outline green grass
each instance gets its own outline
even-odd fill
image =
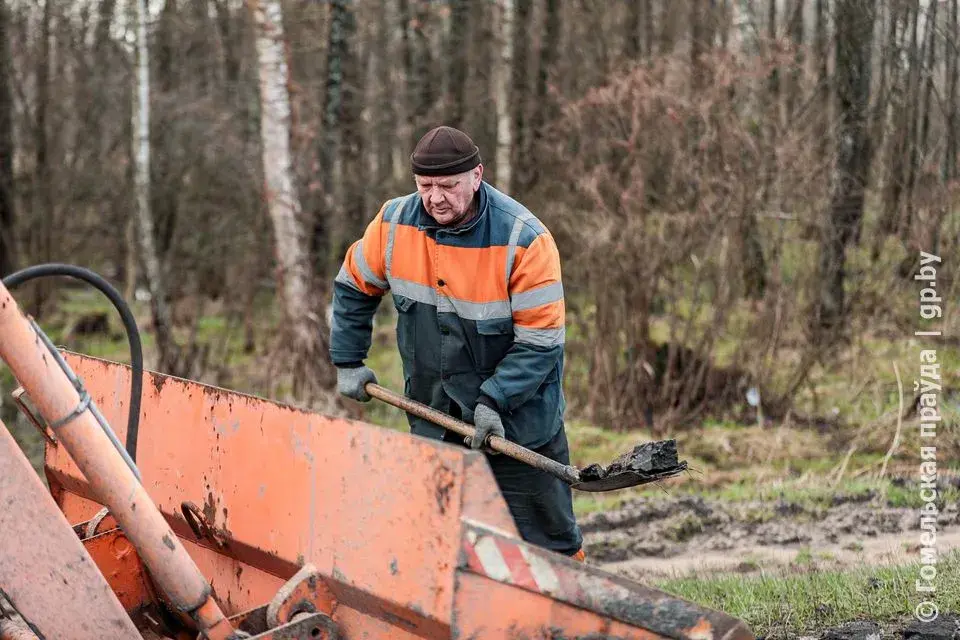
[[[731,575],[703,578],[694,576],[671,578],[657,583],[657,587],[675,595],[743,619],[756,635],[782,637],[861,618],[880,621],[893,621],[910,614],[920,600],[913,585],[919,577],[919,563],[883,567],[860,567],[847,571],[811,571],[781,570],[776,573],[750,577]],[[955,551],[938,558],[935,601],[942,611],[960,611],[960,552]],[[813,564],[814,554],[808,549],[800,551],[795,565],[802,567]]]

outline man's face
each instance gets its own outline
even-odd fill
[[[464,219],[469,211],[475,193],[480,186],[483,167],[479,164],[476,168],[464,173],[448,176],[415,176],[418,191],[427,212],[438,224],[445,226],[456,225]]]

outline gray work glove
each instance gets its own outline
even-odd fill
[[[476,434],[471,440],[471,448],[476,450],[481,448],[484,444],[488,436],[495,435],[502,438],[505,437],[505,433],[501,417],[497,411],[484,404],[478,404],[475,409],[474,416],[474,425],[476,429]]]
[[[347,397],[362,402],[368,402],[372,397],[365,391],[365,385],[370,382],[377,383],[377,379],[373,371],[365,365],[353,367],[337,367],[337,382],[338,392]]]

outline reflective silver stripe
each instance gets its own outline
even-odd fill
[[[514,328],[515,341],[541,347],[551,347],[564,344],[565,340],[565,327],[546,329],[531,328],[515,325]]]
[[[388,237],[385,252],[385,272],[388,281],[391,280],[392,266],[392,256],[394,245],[394,240],[397,223],[401,207],[397,204],[394,204],[387,215],[385,215],[385,222],[389,215],[390,227],[388,233]]]
[[[395,278],[391,280],[391,286],[393,294],[403,296],[419,302],[432,305],[437,306],[437,291],[431,287],[406,280]]]
[[[456,313],[456,310],[450,298],[441,294],[438,298],[437,311],[443,313]]]
[[[514,262],[516,249],[524,223],[524,219],[519,216],[515,220],[508,243],[508,248],[505,265],[505,276],[507,285],[509,291],[509,283]]]
[[[433,287],[401,279],[393,278],[391,282],[392,292],[419,302],[432,305],[437,307],[438,312],[454,313],[461,318],[469,320],[485,320],[511,318],[512,315],[509,302],[505,300],[496,302],[482,303],[465,301],[443,295],[437,292]]]
[[[359,287],[350,274],[346,269],[345,265],[342,265],[335,279],[335,281],[346,285],[358,291],[362,292]]]
[[[511,296],[511,306],[514,311],[520,311],[534,308],[546,304],[559,301],[563,299],[563,290],[562,283],[558,281],[540,288],[528,291]]]
[[[486,320],[511,318],[512,314],[509,302],[505,300],[494,302],[479,303],[464,301],[444,296],[442,298],[451,304],[455,313],[462,318],[475,321],[480,320]],[[441,307],[440,311],[444,311]]]
[[[376,275],[369,266],[365,258],[363,251],[363,242],[361,239],[357,244],[354,251],[354,259],[366,283],[381,289],[389,289],[389,284],[385,281],[376,276]]]

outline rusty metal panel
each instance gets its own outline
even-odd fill
[[[0,584],[11,602],[23,617],[47,638],[96,639],[126,639],[139,637],[135,627],[106,581],[4,425],[0,423],[0,510]]]
[[[312,414],[264,400],[148,372],[145,380],[138,461],[147,491],[205,575],[209,576],[228,616],[262,605],[306,562],[314,564],[339,604],[332,617],[347,637],[435,638],[454,637],[573,637],[605,634],[610,638],[713,640],[745,640],[753,637],[739,621],[521,542],[483,454],[355,422]],[[70,354],[69,363],[82,378],[107,419],[123,425],[123,399],[117,390],[127,388],[128,367]],[[62,503],[82,507],[85,501],[67,495],[86,495],[84,481],[62,449],[48,448],[47,472],[64,493]],[[481,558],[493,540],[507,566],[526,557],[527,568],[518,572],[484,566]],[[195,503],[189,511],[201,538],[188,526],[180,505]]]
[[[453,570],[458,552],[464,454],[453,447],[360,423],[307,413],[278,404],[158,374],[145,374],[138,458],[146,490],[168,519],[182,520],[181,502],[194,501],[215,527],[226,533],[229,547],[224,554],[286,579],[293,575],[302,561],[309,561],[336,584],[330,584],[340,602],[350,607],[349,599],[372,594],[425,624],[443,624],[448,620],[452,597]],[[108,420],[123,425],[123,408],[116,389],[127,389],[127,367],[70,354],[68,360]],[[46,462],[65,485],[81,477],[61,448],[50,452]],[[180,538],[194,536],[184,526]],[[355,606],[365,608],[366,597]]]
[[[87,522],[95,516],[104,507],[95,501],[77,493],[78,488],[74,486],[65,486],[60,476],[48,469],[47,478],[51,493],[70,523],[74,525]],[[83,484],[81,491],[88,489],[87,485]],[[46,459],[50,459],[51,452],[48,450]]]
[[[624,629],[634,630],[627,637],[658,637],[685,640],[750,640],[754,637],[742,621],[722,613],[708,609],[658,590],[646,587],[469,522],[464,531],[460,568],[462,572],[481,576],[487,580],[485,589],[498,593],[502,589],[489,582],[510,585],[518,600],[528,601],[530,592],[578,609],[582,618],[598,621],[620,621]],[[472,588],[477,582],[461,578],[458,583],[458,603],[464,597],[463,584]],[[566,633],[573,633],[573,627],[565,626],[567,622],[554,622]],[[640,628],[647,632],[642,635],[635,635]],[[459,609],[457,613],[458,625],[461,620]],[[541,621],[536,616],[526,619]]]
[[[462,517],[489,527],[516,538],[521,538],[514,521],[504,500],[491,470],[483,455],[467,456],[464,466],[464,487],[462,503]]]
[[[453,627],[450,638],[477,638],[503,640],[595,640],[658,640],[664,637],[552,599],[546,594],[523,590],[473,573],[458,573]],[[705,637],[700,640],[721,640]]]
[[[141,560],[132,544],[118,527],[90,538],[85,539],[82,543],[116,595],[124,609],[129,613],[153,602],[153,594]]]
[[[248,563],[237,560],[217,551],[197,540],[184,522],[166,514],[181,542],[211,586],[215,596],[223,608],[233,614],[255,608],[270,600],[285,581]],[[91,515],[97,513],[101,506],[95,502],[74,493],[70,490],[61,490],[60,505],[68,521],[75,524],[74,528],[80,527],[81,535]],[[59,473],[50,473],[51,482],[57,483],[61,477]]]
[[[190,540],[175,527],[185,547],[211,585],[215,596],[223,609],[231,615],[257,607],[269,601],[284,583],[283,579],[262,570],[257,567],[230,557]]]

